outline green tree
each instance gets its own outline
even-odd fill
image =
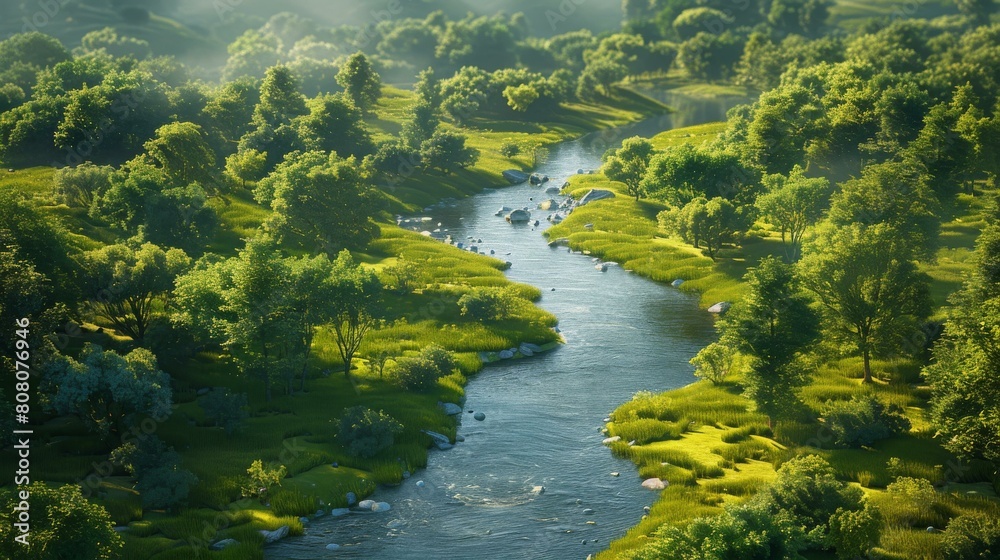
[[[148,140],[144,145],[147,154],[161,168],[171,184],[175,186],[185,186],[196,181],[204,186],[214,183],[216,156],[204,138],[201,127],[192,123],[180,122],[165,125],[159,128],[152,139]]]
[[[964,458],[982,458],[1000,466],[1000,451],[996,444],[996,434],[1000,432],[1000,338],[996,335],[1000,330],[1000,226],[993,224],[984,229],[977,241],[974,269],[963,288],[952,297],[944,336],[934,347],[934,361],[923,370],[932,390],[931,411],[935,427],[940,431],[945,447]]]
[[[404,123],[401,132],[401,138],[410,149],[418,150],[423,142],[431,138],[438,127],[440,121],[433,106],[425,102],[419,102],[413,109],[412,118]]]
[[[655,152],[652,142],[637,136],[623,140],[621,148],[610,150],[604,154],[603,159],[602,171],[606,177],[614,181],[619,181],[625,184],[628,194],[634,196],[637,202],[643,193],[642,180],[646,173],[647,167]]]
[[[789,260],[794,262],[800,255],[802,238],[807,229],[820,219],[828,203],[832,190],[828,180],[821,177],[813,178],[807,177],[801,167],[795,166],[788,176],[777,174],[763,177],[763,184],[766,192],[757,199],[756,206],[763,218],[778,229],[781,234],[782,243],[787,244],[787,252]]]
[[[806,247],[800,266],[803,285],[816,295],[824,310],[828,332],[852,345],[863,358],[865,384],[873,381],[870,359],[903,349],[909,336],[918,331],[918,323],[930,314],[930,302],[927,276],[919,271],[913,261],[909,241],[902,239],[901,233],[884,223],[866,227],[860,224],[851,224],[826,231]]]
[[[677,60],[694,78],[712,81],[728,78],[732,73],[743,52],[744,41],[729,29],[720,34],[715,34],[702,31],[680,45],[678,51]]]
[[[353,155],[361,158],[373,150],[373,144],[362,120],[361,113],[347,96],[340,94],[318,96],[308,102],[309,114],[299,118],[296,122],[300,129],[300,134],[308,149],[329,152],[335,152],[342,157]]]
[[[607,55],[590,59],[580,76],[578,81],[577,94],[581,99],[594,99],[598,93],[602,93],[605,97],[610,97],[612,86],[626,77],[628,72],[627,67],[613,56]]]
[[[259,102],[254,110],[253,120],[256,125],[266,124],[272,127],[277,127],[282,124],[287,124],[296,117],[306,114],[307,109],[304,97],[300,92],[298,80],[287,66],[273,66],[267,70],[260,87]]]
[[[733,349],[720,342],[715,342],[701,349],[697,355],[690,360],[691,365],[695,367],[695,376],[710,381],[714,384],[721,384],[726,378],[733,371],[736,359],[736,355]]]
[[[697,248],[703,246],[708,255],[714,260],[724,244],[732,241],[737,233],[743,229],[744,225],[733,204],[722,197],[716,197],[706,201],[703,197],[698,197],[682,207],[660,212],[659,219],[661,226],[669,232],[677,235]]]
[[[96,198],[100,197],[110,187],[110,178],[112,170],[111,166],[98,166],[87,162],[75,167],[66,167],[56,170],[53,176],[54,193],[57,200],[70,206],[89,208]]]
[[[440,107],[442,101],[440,81],[432,67],[428,67],[420,72],[417,77],[417,81],[414,86],[414,91],[419,99],[436,109]]]
[[[97,313],[111,322],[115,329],[141,344],[158,305],[172,289],[174,278],[185,271],[191,264],[190,258],[180,249],[170,249],[166,251],[149,242],[136,249],[122,244],[111,245],[85,253],[83,260],[84,288],[91,304]]]
[[[773,257],[765,257],[743,277],[749,288],[743,299],[733,305],[719,325],[722,342],[746,356],[748,361],[743,380],[744,394],[753,401],[758,411],[768,416],[770,425],[777,418],[787,415],[798,403],[795,390],[806,382],[806,372],[797,359],[818,338],[818,319],[806,300],[798,294],[798,286],[792,267]]]
[[[529,84],[524,84],[517,86],[508,86],[503,90],[502,95],[507,101],[508,106],[513,110],[517,112],[526,112],[534,102],[539,99],[539,93],[535,87]]]
[[[379,229],[372,221],[379,204],[377,193],[370,186],[355,158],[341,159],[335,153],[329,154],[313,151],[295,154],[287,159],[267,178],[258,185],[255,195],[262,204],[269,204],[274,211],[265,226],[280,239],[292,235],[299,237],[311,247],[318,247],[331,256],[347,247],[363,247],[378,236]],[[267,190],[272,189],[273,194],[268,201]]]
[[[140,417],[148,416],[164,420],[170,415],[172,394],[169,377],[158,369],[155,357],[147,350],[140,348],[122,356],[112,351],[105,351],[99,346],[87,343],[81,352],[79,362],[69,357],[57,355],[45,366],[46,406],[59,414],[72,414],[80,417],[91,430],[95,431],[110,442],[125,434],[126,430],[138,424]]]
[[[230,177],[241,182],[241,187],[246,188],[247,182],[251,181],[255,182],[261,180],[266,174],[266,170],[267,154],[254,149],[235,152],[226,158],[225,172]]]
[[[381,94],[382,81],[378,73],[374,71],[371,64],[363,52],[357,52],[349,57],[343,65],[337,76],[337,83],[343,87],[348,96],[362,112],[368,112],[377,102]]]
[[[0,554],[6,557],[27,560],[59,560],[67,558],[84,558],[98,560],[116,560],[122,557],[123,542],[121,536],[115,531],[111,517],[103,507],[87,500],[82,494],[79,486],[71,484],[52,489],[43,482],[36,482],[26,489],[30,495],[30,535],[27,546],[15,540],[19,533],[14,526],[17,521],[17,508],[21,502],[16,489],[5,490],[0,498],[3,507],[0,511]]]
[[[260,95],[256,81],[250,78],[243,78],[233,81],[227,82],[211,93],[202,111],[210,123],[209,127],[215,131],[226,145],[234,144],[251,130],[252,122],[255,109],[260,101]]]
[[[356,262],[348,251],[343,250],[333,264],[333,277],[336,312],[331,325],[335,335],[337,347],[344,365],[344,376],[350,379],[350,372],[353,359],[369,330],[376,325],[382,304],[382,285],[374,272]]]
[[[391,416],[381,410],[376,411],[362,406],[355,406],[344,410],[338,422],[337,440],[345,446],[352,455],[369,458],[374,456],[379,452],[392,446],[394,442],[394,437],[402,432],[403,426]]]
[[[466,136],[458,133],[439,129],[428,139],[421,144],[420,153],[422,165],[432,169],[438,169],[447,175],[457,168],[465,168],[476,163],[480,152],[475,148],[466,145]]]

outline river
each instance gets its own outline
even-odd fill
[[[431,559],[446,556],[467,559],[582,559],[600,550],[637,523],[657,494],[642,487],[631,462],[614,458],[601,443],[602,418],[639,390],[661,391],[689,384],[694,379],[688,360],[713,337],[712,317],[697,308],[697,298],[614,267],[600,273],[589,257],[560,248],[549,248],[541,233],[548,225],[543,211],[533,211],[541,226],[513,225],[494,215],[500,206],[532,208],[547,197],[543,188],[526,185],[487,190],[449,207],[427,213],[458,241],[474,238],[480,248],[512,263],[508,278],[539,287],[544,292],[540,305],[557,316],[566,345],[543,355],[488,366],[468,383],[466,409],[487,414],[481,423],[465,414],[458,432],[466,440],[447,451],[432,451],[427,467],[397,487],[380,488],[373,498],[391,503],[391,512],[318,518],[307,525],[306,534],[266,547],[268,560],[344,558]],[[537,171],[551,176],[550,185],[560,185],[578,170],[598,168],[603,151],[632,135],[650,136],[663,130],[723,119],[735,99],[711,100],[663,95],[659,96],[678,111],[553,146]],[[342,545],[338,551],[324,550],[327,543]],[[536,485],[545,487],[541,495],[531,491]]]

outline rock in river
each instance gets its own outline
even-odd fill
[[[620,441],[621,441],[621,437],[619,436],[612,436],[614,437],[605,438],[602,442],[602,444],[607,445]]]
[[[706,310],[710,313],[719,314],[724,314],[731,306],[731,302],[720,302],[713,305]]]
[[[359,501],[358,508],[364,510],[370,510],[377,503],[373,500],[367,499],[360,502]]]
[[[504,350],[500,351],[498,355],[500,359],[510,359],[514,357],[514,352],[509,349]]]
[[[264,538],[266,544],[270,544],[288,536],[290,528],[286,525],[284,525],[274,531],[260,530],[259,532]]]
[[[502,176],[512,184],[519,184],[524,182],[528,180],[529,176],[528,174],[522,171],[514,169],[502,171]]]
[[[666,482],[658,478],[650,478],[643,481],[642,484],[643,487],[653,490],[663,490],[666,486]]]
[[[454,403],[450,403],[438,402],[438,406],[448,415],[462,414],[462,407]]]
[[[377,513],[386,512],[390,511],[391,507],[389,503],[385,502],[377,502],[371,507],[371,511]]]
[[[513,211],[505,217],[507,221],[513,223],[522,223],[530,221],[530,213],[524,210],[519,209]]]
[[[485,420],[485,414],[481,412],[478,412],[474,414],[474,419],[478,421],[482,421]]]

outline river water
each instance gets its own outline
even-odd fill
[[[268,560],[340,558],[431,559],[446,556],[467,559],[581,559],[600,550],[637,523],[657,494],[643,488],[631,462],[614,458],[601,443],[602,418],[639,390],[661,391],[685,385],[694,379],[688,360],[713,337],[712,317],[697,308],[697,298],[614,267],[600,273],[589,256],[549,247],[541,233],[548,225],[543,211],[533,211],[541,226],[512,225],[494,214],[501,206],[534,208],[538,201],[551,197],[542,188],[525,185],[488,190],[444,209],[426,212],[459,242],[472,237],[480,248],[512,263],[507,276],[512,280],[537,286],[544,292],[540,305],[557,316],[566,344],[547,354],[488,366],[468,383],[466,409],[487,414],[481,423],[465,414],[458,432],[466,440],[447,451],[432,451],[427,467],[397,487],[380,488],[372,498],[392,504],[391,512],[319,518],[308,524],[305,536],[287,539],[265,549]],[[537,171],[551,176],[548,185],[560,185],[579,169],[595,169],[606,149],[633,135],[650,136],[665,129],[721,120],[736,100],[709,100],[660,95],[678,111],[553,146]],[[338,551],[326,551],[328,542],[342,545]],[[537,485],[545,488],[541,495],[532,491]]]

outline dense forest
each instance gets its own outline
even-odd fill
[[[355,510],[382,485],[397,485],[427,465],[428,449],[455,445],[468,377],[490,375],[484,364],[559,348],[558,317],[537,306],[543,291],[504,276],[511,263],[453,239],[421,214],[506,183],[505,170],[533,171],[555,143],[672,111],[650,92],[745,99],[721,122],[614,140],[596,170],[569,177],[560,194],[577,200],[594,189],[609,197],[559,213],[545,234],[551,242],[693,293],[715,314],[717,339],[691,358],[692,385],[663,393],[640,392],[606,418],[602,438],[614,456],[630,460],[660,497],[598,558],[995,558],[1000,544],[1000,202],[1000,25],[993,0],[852,3],[821,0],[628,0],[618,3],[409,1],[327,4],[244,2],[51,0],[0,5],[0,267],[0,355],[6,378],[0,390],[0,465],[13,476],[0,491],[0,552],[8,558],[264,558],[266,543],[303,533],[312,519]]]

